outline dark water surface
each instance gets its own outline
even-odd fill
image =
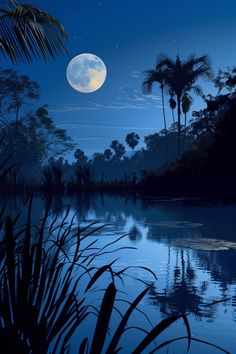
[[[76,210],[80,211],[75,222],[82,226],[97,220],[97,226],[108,224],[94,236],[99,237],[99,245],[103,247],[120,236],[127,235],[116,244],[116,247],[135,247],[136,249],[121,250],[114,254],[107,254],[95,260],[96,264],[101,265],[119,257],[114,266],[115,270],[130,266],[144,266],[150,268],[157,276],[157,281],[143,269],[135,268],[130,268],[129,275],[140,278],[153,285],[151,289],[140,305],[140,309],[146,313],[154,325],[169,315],[188,313],[192,333],[194,337],[209,341],[223,347],[231,353],[236,353],[236,205],[209,205],[203,206],[191,205],[185,200],[168,200],[152,198],[144,199],[127,199],[123,197],[99,196],[91,198],[54,198],[51,205],[55,211],[62,206],[71,204],[70,219]],[[144,287],[142,283],[138,282],[131,277],[125,277],[125,286],[120,285],[120,290],[125,291],[126,295],[121,293],[120,298],[133,300]],[[131,329],[127,333],[122,342],[123,349],[121,353],[132,353],[133,344],[143,335]],[[185,335],[184,324],[180,321],[163,333],[160,341],[180,336]],[[33,217],[35,224],[39,220],[43,213],[47,200],[39,197],[34,199]],[[159,353],[185,353],[187,348],[187,343],[183,341],[169,345],[169,350],[163,349]],[[208,347],[202,344],[192,343],[190,353],[221,353],[217,349]],[[133,317],[132,324],[137,325],[149,330],[151,326],[141,313],[136,313]],[[15,201],[7,200],[8,211],[12,213],[22,208],[22,201]],[[80,341],[76,335],[73,339],[73,347]],[[94,324],[88,321],[87,330]],[[217,302],[223,299],[230,299],[225,302]],[[22,221],[26,212],[23,208]],[[213,302],[217,303],[209,306]]]

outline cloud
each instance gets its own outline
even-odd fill
[[[140,77],[141,73],[141,71],[139,71],[135,70],[131,72],[131,77],[136,79],[136,78]]]
[[[125,130],[135,130],[139,131],[144,130],[150,131],[148,130],[153,130],[156,128],[154,127],[150,127],[142,126],[136,127],[138,126],[126,126],[115,124],[110,124],[98,122],[82,122],[84,121],[78,122],[80,121],[76,122],[65,121],[60,124],[57,124],[59,127],[64,128],[70,127],[68,128],[72,129],[76,129],[79,127],[84,127],[108,129],[117,129],[117,128]],[[91,140],[96,138],[90,138]]]
[[[102,104],[94,102],[91,102],[86,105],[69,104],[65,104],[59,105],[57,107],[49,109],[50,112],[64,113],[68,112],[72,112],[90,110],[102,110],[106,109],[111,110],[122,110],[126,109],[127,110],[134,109],[141,110],[145,109],[143,106],[135,104],[131,104],[126,102],[120,103]]]
[[[87,140],[91,141],[102,140],[102,141],[106,140],[110,140],[110,138],[102,137],[79,137],[78,140],[81,141],[87,141]]]
[[[109,103],[91,102],[84,104],[61,104],[53,108],[49,109],[49,111],[58,113],[62,113],[82,111],[87,111],[110,110],[143,110],[153,108],[157,108],[161,109],[162,107],[161,100],[161,96],[149,95],[144,95],[138,90],[133,88],[129,85],[124,85],[119,88],[119,96],[116,97],[113,102]],[[97,81],[90,84],[91,85],[96,85]],[[95,80],[100,80],[99,75]]]
[[[135,102],[144,102],[149,103],[153,101],[157,101],[161,102],[161,98],[162,97],[151,94],[152,95],[145,95],[141,93],[141,91],[132,88],[131,85],[124,85],[119,88],[120,95],[121,93],[120,99],[124,98],[128,101]]]

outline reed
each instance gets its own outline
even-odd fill
[[[81,335],[77,350],[81,354],[114,354],[122,350],[120,342],[129,327],[129,322],[133,313],[149,290],[148,286],[129,304],[112,333],[108,333],[113,315],[116,310],[117,296],[117,281],[122,280],[128,268],[115,272],[113,268],[114,261],[99,267],[94,266],[94,261],[103,254],[110,253],[123,249],[117,246],[121,237],[100,249],[97,245],[98,238],[93,233],[101,231],[103,226],[98,227],[93,223],[82,228],[74,224],[76,214],[69,220],[70,207],[66,208],[65,215],[61,219],[60,212],[52,214],[50,210],[50,201],[47,206],[43,217],[38,226],[32,225],[31,217],[32,209],[32,196],[29,201],[27,220],[24,226],[18,227],[19,214],[14,218],[4,215],[4,207],[0,212],[0,230],[2,234],[0,245],[0,353],[9,354],[30,354],[57,354],[70,353],[71,338],[76,331]],[[224,349],[192,337],[187,315],[177,315],[163,320],[152,328],[149,332],[143,329],[144,334],[139,343],[129,351],[135,354],[141,353],[152,345],[152,352],[169,345],[175,341],[186,339],[188,351],[192,341],[196,341],[213,346],[227,353]],[[179,320],[183,320],[187,333],[185,337],[172,338],[157,345],[155,341],[169,326]],[[88,301],[90,293],[103,277],[110,279],[102,293],[100,304],[94,314],[94,308]],[[90,329],[87,335],[81,338],[83,331],[80,330],[89,316],[95,316],[95,324],[94,329]],[[151,271],[144,267],[142,268],[150,272],[155,276]]]

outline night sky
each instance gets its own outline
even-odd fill
[[[40,84],[42,93],[40,103],[49,105],[50,114],[59,126],[65,128],[72,137],[78,147],[83,149],[90,156],[97,151],[102,151],[109,146],[112,139],[117,139],[123,142],[127,133],[134,131],[138,133],[143,141],[144,136],[158,131],[163,128],[159,88],[155,84],[152,97],[143,96],[141,86],[144,76],[143,71],[154,68],[156,57],[162,52],[174,58],[178,53],[185,60],[190,53],[198,55],[208,54],[212,61],[214,72],[236,64],[236,0],[219,1],[195,0],[166,1],[154,0],[78,0],[65,0],[46,2],[42,0],[35,0],[32,4],[45,10],[57,18],[64,26],[69,36],[68,51],[68,56],[59,58],[55,61],[45,63],[41,61],[34,62],[31,66],[19,65],[15,66],[20,72],[28,75]],[[66,78],[66,69],[69,62],[73,57],[82,53],[92,53],[100,57],[107,66],[107,79],[102,88],[96,92],[88,94],[84,94],[77,92],[70,87]],[[215,93],[213,84],[203,83],[204,93]],[[195,99],[194,109],[198,109],[205,104],[200,99]],[[171,115],[168,109],[168,126],[171,122]],[[9,62],[3,62],[5,67],[13,67]]]

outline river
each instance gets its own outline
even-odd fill
[[[120,282],[121,297],[131,300],[144,288],[143,284],[133,278],[139,278],[150,284],[151,288],[147,295],[142,301],[139,307],[149,318],[153,325],[173,314],[188,314],[191,329],[193,337],[211,342],[226,349],[231,353],[236,353],[236,249],[236,205],[205,205],[185,199],[145,198],[127,198],[120,196],[99,195],[91,197],[85,196],[78,198],[52,198],[52,211],[67,205],[71,206],[68,218],[72,218],[74,212],[78,211],[76,222],[81,226],[97,221],[93,228],[106,224],[102,229],[89,237],[98,237],[99,246],[102,247],[120,237],[125,236],[110,248],[114,249],[123,248],[113,253],[109,253],[97,258],[94,262],[98,265],[103,265],[117,258],[114,269],[120,269],[132,266],[127,273],[132,277],[124,277],[124,285]],[[178,336],[185,335],[183,321],[180,321],[169,327],[161,337],[159,342]],[[34,197],[32,219],[35,224],[42,216],[46,202],[46,198]],[[132,344],[144,334],[137,334],[135,330],[130,330],[123,340],[123,353],[132,353]],[[13,214],[18,210],[22,211],[21,222],[25,217],[28,208],[23,206],[23,200],[7,200],[7,212]],[[187,341],[179,341],[160,351],[160,353],[184,353],[187,348]],[[193,341],[189,353],[221,353],[216,349]],[[145,317],[140,313],[135,313],[133,321],[149,331],[151,326]],[[139,266],[149,268],[155,273],[157,280],[147,271]],[[76,337],[72,344],[76,346]],[[60,217],[64,215],[63,210]]]

